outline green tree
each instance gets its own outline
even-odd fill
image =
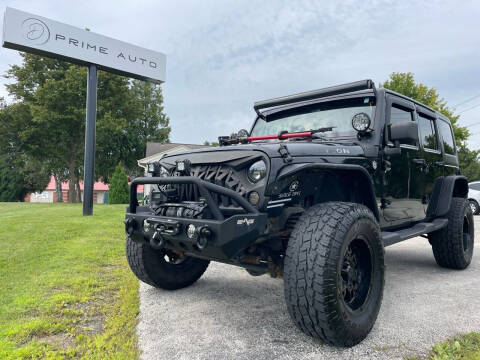
[[[469,182],[474,181],[480,180],[480,150],[469,150],[465,143],[461,143],[458,147],[459,162],[462,170],[462,174],[467,177]]]
[[[27,193],[43,190],[50,180],[48,168],[45,163],[39,162],[28,156],[22,143],[19,130],[26,125],[27,121],[31,118],[29,108],[20,104],[7,105],[0,97],[0,201],[22,201]]]
[[[204,141],[204,145],[207,146],[213,146],[211,147],[219,146],[219,143],[218,142],[214,142]]]
[[[458,148],[459,163],[463,174],[471,181],[480,178],[480,171],[479,152],[468,149],[466,142],[470,134],[467,128],[463,127],[458,124],[459,115],[455,115],[453,109],[449,108],[446,101],[440,96],[435,88],[431,88],[421,83],[416,83],[412,72],[406,73],[392,73],[387,81],[379,85],[386,88],[415,99],[432,108],[440,112],[449,118],[452,124],[456,143]]]
[[[48,171],[41,163],[33,162],[25,162],[8,154],[0,154],[0,202],[15,201],[24,201],[25,196],[30,193],[44,190],[50,179]]]
[[[6,87],[15,100],[16,113],[23,115],[15,117],[16,146],[21,148],[24,154],[46,165],[59,180],[68,180],[70,184],[69,193],[69,201],[75,201],[75,188],[82,176],[84,144],[86,77],[86,69],[75,65],[30,54],[21,54],[23,61],[21,65],[13,65],[7,72],[6,76],[14,81]],[[131,83],[129,79],[113,74],[100,71],[98,81],[97,127],[95,174],[97,178],[102,178],[104,182],[109,182],[117,163],[121,162],[131,175],[138,171],[137,160],[145,156],[146,140],[167,142],[170,133],[169,120],[163,111],[163,100],[161,89],[157,86],[137,81]],[[0,130],[2,126],[0,117]]]
[[[131,91],[136,102],[136,118],[140,136],[144,145],[149,141],[152,142],[160,142],[162,143],[169,142],[169,137],[171,129],[169,125],[169,117],[165,114],[163,104],[163,96],[161,87],[158,85],[143,81],[137,80],[133,80],[132,84]]]
[[[9,160],[6,155],[0,155],[0,202],[15,201],[20,201],[24,198],[26,194],[26,190],[24,186],[24,180],[21,172],[16,169]]]
[[[421,83],[415,83],[414,74],[410,72],[407,73],[395,72],[389,75],[389,79],[382,84],[380,86],[394,91],[407,96],[416,100],[440,112],[449,118],[452,124],[454,132],[456,143],[459,144],[467,140],[469,133],[467,127],[462,127],[457,123],[460,116],[454,114],[454,111],[448,107],[446,100],[440,97],[440,96],[435,88],[431,88]]]
[[[109,187],[109,204],[125,204],[129,203],[129,193],[128,178],[121,163],[119,163],[116,167],[111,179]]]

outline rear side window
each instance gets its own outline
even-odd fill
[[[418,123],[420,131],[420,140],[424,148],[438,150],[438,146],[434,123],[432,119],[426,117],[422,114],[418,113]]]
[[[439,120],[438,123],[439,131],[441,135],[442,140],[445,153],[448,154],[455,155],[455,145],[453,137],[453,134],[450,126],[447,122]]]

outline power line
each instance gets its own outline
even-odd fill
[[[480,122],[475,122],[477,123],[467,124],[463,126],[465,127],[472,127],[479,126],[480,124]]]
[[[453,106],[455,108],[466,103],[470,102],[470,101],[475,99],[479,97],[480,97],[480,94],[477,95],[472,97]]]
[[[459,115],[463,113],[473,109],[479,106],[480,106],[480,102],[479,104],[477,104],[460,112],[457,114]]]

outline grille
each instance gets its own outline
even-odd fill
[[[190,175],[200,179],[232,190],[240,194],[242,196],[246,198],[247,190],[240,179],[238,175],[232,168],[220,165],[192,165],[190,169]],[[197,186],[192,184],[180,184],[173,186],[177,189],[180,202],[181,201],[199,201],[201,196]],[[212,193],[212,196],[218,205],[226,207],[237,207],[238,205],[234,200],[228,197]],[[178,176],[180,174],[174,174],[174,176]]]

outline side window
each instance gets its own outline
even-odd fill
[[[390,116],[390,124],[393,124],[403,122],[413,121],[414,119],[413,114],[413,110],[406,109],[399,107],[395,104],[392,104]],[[415,146],[417,145],[414,141],[412,142],[408,142],[406,141],[401,144],[406,144]],[[388,134],[390,138],[390,126],[388,129]]]
[[[391,110],[390,123],[396,123],[408,121],[412,121],[413,120],[412,115],[412,111],[405,110],[393,104]]]
[[[418,124],[420,132],[420,142],[422,143],[423,147],[429,149],[438,150],[438,146],[436,134],[435,130],[434,121],[420,113],[418,115]]]
[[[439,120],[438,123],[439,131],[441,135],[442,140],[444,149],[446,154],[456,155],[455,154],[455,145],[451,128],[449,124],[447,122]]]

